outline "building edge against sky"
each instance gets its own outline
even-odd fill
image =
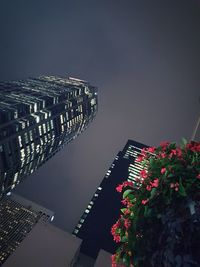
[[[136,189],[139,185],[137,179],[142,168],[143,168],[139,162],[135,162],[136,157],[141,154],[141,149],[148,146],[129,139],[123,150],[118,153],[102,181],[100,185],[97,189],[87,207],[81,217],[73,232],[73,234],[83,240],[80,252],[96,260],[96,258],[101,248],[102,249],[110,253],[114,253],[117,246],[111,234],[111,228],[118,218],[119,218],[120,208],[122,208],[121,199],[121,195],[116,190],[117,185],[125,181],[126,180],[134,182]]]
[[[26,177],[32,173],[40,166],[57,152],[65,145],[77,137],[80,133],[86,129],[95,116],[98,108],[97,93],[97,88],[89,84],[88,82],[73,78],[63,78],[52,76],[41,76],[37,78],[29,78],[25,80],[16,81],[0,82],[0,188],[0,196],[4,195],[12,189]]]
[[[11,194],[10,196],[4,196],[0,201],[0,267],[2,263],[3,264],[18,247],[21,243],[27,236],[32,230],[39,221],[48,222],[52,221],[54,217],[54,213],[51,211],[39,205],[20,196],[15,194]]]

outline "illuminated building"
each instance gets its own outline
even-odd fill
[[[84,81],[72,78],[66,79],[53,76],[42,76],[37,78],[30,78],[25,80],[4,82],[0,82],[0,196],[4,195],[12,189],[28,175],[32,173],[41,165],[50,158],[66,144],[77,137],[83,131],[84,131],[95,116],[97,111],[97,88]]]
[[[147,146],[129,139],[123,150],[119,152],[110,167],[100,185],[97,189],[75,228],[73,234],[82,239],[81,253],[85,254],[95,260],[101,248],[102,249],[112,254],[116,251],[117,245],[113,240],[111,233],[111,227],[116,222],[120,215],[120,210],[122,207],[121,201],[122,197],[116,190],[117,186],[126,180],[130,181],[134,181],[136,190],[139,184],[135,183],[135,178],[139,176],[140,171],[142,168],[139,162],[135,162],[136,157],[141,153],[141,149]]]
[[[1,199],[0,204],[0,266],[6,261],[8,257],[12,254],[27,235],[39,221],[47,222],[48,221],[52,221],[54,217],[53,212],[38,205],[17,195],[13,194],[10,196],[6,196]]]

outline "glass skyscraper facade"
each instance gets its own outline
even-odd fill
[[[10,196],[5,196],[1,199],[0,204],[0,267],[6,260],[15,250],[33,228],[39,220],[45,222],[50,221],[54,218],[53,212],[38,205],[17,195],[13,194]]]
[[[82,131],[86,129],[97,113],[97,88],[82,80],[71,78],[67,79],[53,76],[43,76],[36,78],[30,78],[25,80],[4,82],[0,82],[0,197],[12,189],[25,177],[30,174],[51,157],[66,144],[77,137]]]

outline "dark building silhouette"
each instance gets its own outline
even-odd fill
[[[136,157],[141,153],[141,149],[148,146],[143,144],[130,140],[129,139],[123,150],[119,152],[110,167],[100,185],[96,191],[83,214],[75,228],[73,234],[82,239],[81,253],[85,254],[90,257],[95,259],[98,255],[100,248],[110,253],[114,253],[117,247],[116,243],[113,240],[111,233],[111,229],[112,225],[116,222],[119,217],[120,213],[120,208],[122,208],[121,199],[122,197],[116,190],[117,185],[127,180],[130,181],[135,181],[135,177],[139,177],[141,166],[139,162],[135,162]],[[137,190],[137,184],[136,187]]]
[[[50,158],[66,144],[77,137],[82,131],[86,129],[95,116],[97,111],[97,88],[82,80],[71,78],[67,79],[53,76],[42,76],[37,78],[30,78],[25,80],[4,82],[0,82],[0,196],[8,192],[16,186],[26,176],[32,173],[41,165]]]
[[[13,194],[10,196],[6,196],[1,199],[0,204],[0,267],[7,259],[16,249],[19,245],[33,228],[39,221],[47,222],[48,221],[52,221],[54,217],[53,212],[36,204],[17,195]]]

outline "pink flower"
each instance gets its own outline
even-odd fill
[[[142,200],[141,203],[144,205],[150,201],[147,199],[146,200]]]
[[[162,168],[161,170],[161,174],[164,174],[166,172],[166,168]]]
[[[182,158],[182,152],[180,148],[176,148],[178,149],[172,149],[170,154],[169,157],[172,158],[174,156],[176,156],[180,158],[181,156]]]
[[[166,158],[166,153],[163,152],[160,154],[161,158]]]
[[[174,183],[170,183],[170,188],[174,188],[175,186],[175,184]]]
[[[200,143],[198,142],[193,142],[186,144],[186,149],[190,150],[194,152],[200,152]]]
[[[117,254],[113,254],[111,257],[112,267],[117,267],[116,260],[116,258]]]
[[[199,174],[195,177],[198,179],[200,179],[200,174]]]
[[[146,170],[141,170],[140,175],[142,178],[146,179],[148,177],[147,172]]]
[[[154,147],[150,147],[146,150],[149,151],[147,152],[154,153],[156,148]]]
[[[124,199],[120,202],[124,205],[128,204],[127,203],[127,200],[125,199]]]
[[[131,224],[131,223],[129,219],[125,219],[124,221],[124,225],[127,230],[130,228]]]
[[[129,181],[126,181],[116,187],[116,191],[121,193],[124,187],[131,186],[132,187],[133,186],[133,182]]]
[[[127,208],[124,212],[125,215],[127,215],[131,213],[132,212],[128,209]]]
[[[114,241],[117,243],[121,241],[120,235],[116,232],[120,226],[120,224],[119,220],[112,226],[111,231],[111,233],[113,236]]]
[[[179,187],[179,183],[175,183],[174,185],[174,183],[170,183],[170,188],[174,188],[175,191],[178,191]]]
[[[165,151],[167,147],[170,143],[166,141],[162,142],[161,141],[160,146],[161,146],[163,151]]]
[[[133,186],[133,182],[129,181],[125,181],[123,184],[124,187],[131,186]]]
[[[157,188],[159,184],[159,179],[157,178],[152,181],[154,182],[151,182],[151,186]]]
[[[182,152],[180,148],[177,148],[176,151],[177,151],[177,155],[179,158],[182,157]]]
[[[114,241],[117,243],[118,243],[122,240],[121,239],[119,235],[115,235],[114,237]]]
[[[152,186],[151,185],[147,185],[146,189],[148,190],[146,191],[151,191],[152,190]]]
[[[135,161],[138,162],[140,162],[144,160],[144,156],[143,155],[139,155],[136,159]]]
[[[119,185],[116,187],[116,191],[121,193],[123,188],[123,185]]]

